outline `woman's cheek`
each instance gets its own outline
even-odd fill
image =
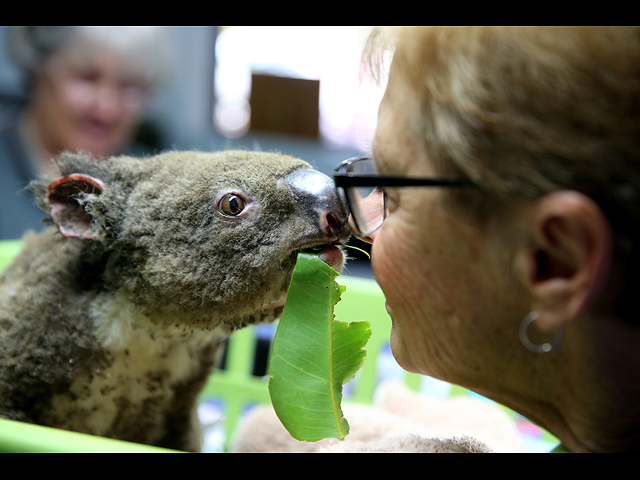
[[[372,247],[372,256],[371,260],[374,275],[385,296],[387,309],[393,325],[391,335],[392,350],[396,356],[398,351],[405,350],[404,346],[396,349],[396,345],[404,343],[401,337],[405,336],[399,330],[403,331],[410,326],[409,311],[415,307],[415,284],[412,280],[408,258],[407,247],[397,229],[393,228],[385,222],[382,228],[377,232]]]
[[[455,283],[445,274],[449,269],[442,262],[441,255],[434,253],[433,236],[428,234],[406,219],[398,215],[388,219],[375,236],[372,248],[372,265],[375,276],[386,298],[388,311],[392,319],[391,348],[396,360],[405,370],[416,373],[432,375],[436,372],[435,366],[443,363],[446,349],[443,343],[447,342],[451,325],[457,325],[457,314],[452,295]]]
[[[386,297],[395,297],[394,292],[398,275],[398,268],[403,268],[402,262],[402,258],[397,258],[397,253],[393,243],[399,241],[398,236],[392,228],[388,228],[388,223],[386,222],[376,233],[371,250],[371,262],[374,275],[382,289]]]
[[[422,249],[416,234],[406,221],[399,215],[394,214],[389,217],[375,235],[372,247],[372,256],[371,261],[374,274],[387,298],[392,304],[397,302],[404,301],[415,296],[415,285],[420,268],[425,260],[424,256],[420,253]]]

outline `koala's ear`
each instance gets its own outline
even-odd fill
[[[84,196],[88,194],[100,194],[105,188],[105,184],[99,179],[83,174],[72,174],[53,181],[49,186],[45,196],[45,202],[51,212],[51,218],[64,236],[91,240],[97,238],[97,232],[93,229],[91,216],[85,208]]]

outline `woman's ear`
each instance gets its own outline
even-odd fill
[[[607,279],[611,267],[613,247],[613,233],[606,217],[598,205],[587,196],[575,191],[558,191],[537,199],[530,213],[527,234],[527,242],[520,253],[526,285],[533,299],[532,309],[540,315],[537,324],[540,330],[550,332],[571,321],[587,308],[591,300],[599,293]]]

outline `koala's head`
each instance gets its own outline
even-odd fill
[[[346,212],[336,196],[332,180],[298,159],[280,154],[239,151],[208,153],[175,151],[147,158],[115,157],[101,163],[82,155],[62,154],[58,160],[62,177],[40,188],[52,219],[63,235],[79,239],[87,244],[87,256],[100,259],[106,288],[123,291],[146,313],[169,315],[206,328],[212,317],[229,324],[248,323],[282,305],[299,251],[310,246],[333,245],[332,266],[338,270],[342,267],[343,255],[335,255],[335,246],[344,243],[349,235]]]

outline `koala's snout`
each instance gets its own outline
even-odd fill
[[[301,169],[293,172],[286,177],[285,181],[309,212],[313,214],[317,221],[318,231],[317,238],[307,240],[317,240],[317,243],[344,243],[351,233],[348,224],[348,212],[338,196],[333,180],[329,177],[318,171],[310,169]]]

